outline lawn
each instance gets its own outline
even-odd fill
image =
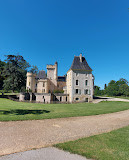
[[[2,98],[0,98],[0,121],[5,121],[24,120],[43,119],[60,118],[67,117],[86,116],[103,114],[121,111],[129,109],[129,103],[127,102],[102,102],[97,104],[87,103],[67,104],[43,104],[33,103],[17,102]]]
[[[54,145],[57,147],[61,149],[69,151],[69,152],[78,154],[86,157],[89,158],[97,160],[129,160],[129,126],[128,126],[111,132],[98,135],[80,139],[75,141],[72,141],[60,144]]]

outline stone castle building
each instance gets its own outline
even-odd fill
[[[92,74],[92,70],[89,66],[85,58],[80,53],[80,56],[75,56],[72,64],[69,70],[68,71],[66,76],[58,76],[58,64],[56,61],[54,65],[47,65],[47,75],[44,70],[39,71],[38,75],[28,72],[27,74],[26,89],[30,93],[24,93],[20,94],[20,98],[19,96],[20,101],[29,100],[34,100],[38,102],[49,103],[56,101],[55,102],[65,103],[70,102],[68,103],[79,102],[92,102],[93,98],[93,96],[94,78]]]

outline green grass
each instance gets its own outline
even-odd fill
[[[87,103],[67,104],[43,104],[33,103],[17,102],[2,98],[0,98],[0,121],[8,121],[23,120],[44,119],[59,118],[68,117],[85,116],[96,115],[109,113],[121,111],[129,109],[129,103],[127,102],[102,102],[97,104]]]
[[[4,95],[18,95],[20,93],[4,93]],[[0,94],[1,95],[2,95],[1,91]]]
[[[97,160],[129,160],[129,126],[111,132],[98,135],[80,139],[75,141],[72,141],[60,144],[54,145],[57,147],[61,149],[66,150],[72,153],[74,153],[90,158]]]

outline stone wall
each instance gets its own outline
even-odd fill
[[[41,79],[37,81],[37,93],[48,93],[49,91],[49,80],[47,79]]]
[[[36,75],[29,72],[27,74],[26,86],[26,90],[32,90],[32,92],[35,92],[36,86],[36,78],[35,80]]]
[[[63,86],[64,88],[66,86],[66,82],[62,81],[58,81],[57,84],[57,89],[59,90],[63,90]]]
[[[69,95],[68,94],[58,93],[54,93],[54,97],[55,96],[53,100],[56,101],[61,102],[59,103],[64,103],[69,102]]]
[[[45,93],[39,94],[37,93],[35,94],[36,98],[36,102],[46,103],[50,103],[51,101],[51,94],[49,93]]]

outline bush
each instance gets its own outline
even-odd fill
[[[53,93],[64,93],[64,91],[62,90],[54,90]]]

